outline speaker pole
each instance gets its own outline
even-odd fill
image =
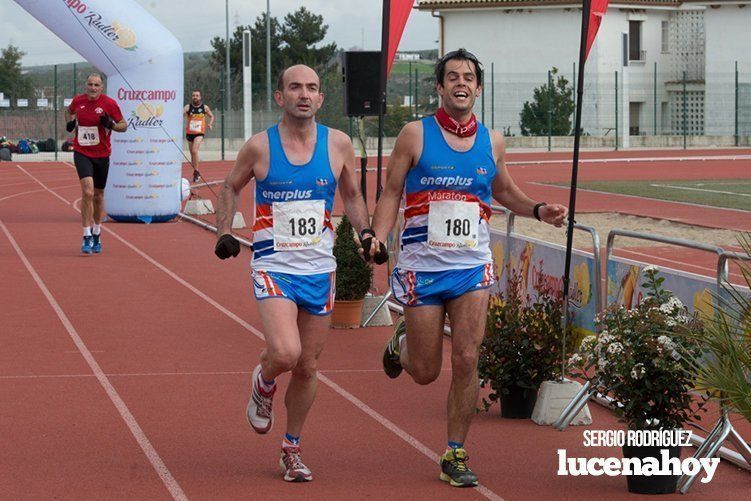
[[[383,140],[384,116],[386,111],[387,97],[387,79],[388,57],[389,32],[390,20],[390,8],[391,0],[383,0],[382,29],[381,59],[380,80],[380,97],[378,135],[377,170],[376,202],[379,200],[382,192],[382,174]]]
[[[361,147],[361,190],[363,198],[367,207],[367,167],[368,161],[367,150],[365,144],[365,122],[364,117],[358,117],[358,136]]]

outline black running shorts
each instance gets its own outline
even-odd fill
[[[80,153],[76,151],[74,154],[74,162],[79,178],[93,177],[93,181],[95,189],[105,189],[108,175],[109,165],[109,157],[93,158]]]

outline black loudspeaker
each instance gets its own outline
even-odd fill
[[[379,116],[381,55],[381,51],[351,51],[343,53],[344,111],[346,116]]]

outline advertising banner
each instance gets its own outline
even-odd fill
[[[109,216],[117,220],[141,220],[147,222],[171,219],[179,212],[181,201],[183,74],[182,48],[176,38],[134,0],[107,1],[101,0],[15,0],[27,11],[107,76],[106,93],[118,103],[129,128],[125,133],[112,132],[112,153],[105,199],[105,209]]]

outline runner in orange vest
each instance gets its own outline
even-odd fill
[[[184,113],[186,121],[186,138],[190,145],[191,163],[193,170],[193,183],[198,182],[200,178],[200,174],[198,170],[199,158],[198,151],[205,135],[207,126],[209,130],[213,130],[214,116],[209,106],[203,103],[200,91],[194,90],[192,93],[191,102],[184,107]],[[206,121],[207,115],[210,121],[207,125]]]

